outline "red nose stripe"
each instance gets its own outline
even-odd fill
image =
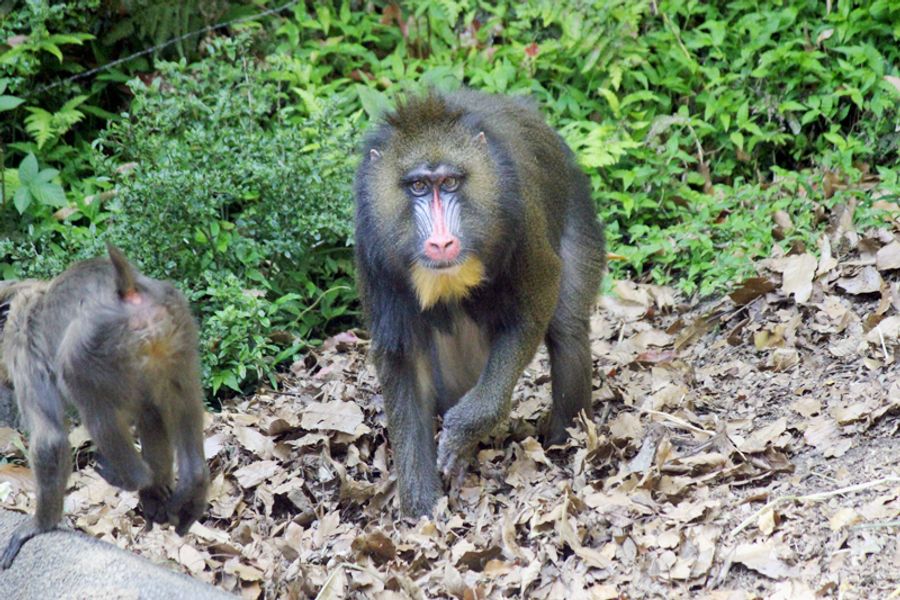
[[[447,228],[444,216],[444,208],[441,201],[438,187],[434,186],[431,208],[433,229],[430,236],[425,242],[424,252],[428,258],[437,261],[452,261],[458,256],[460,248],[459,240]]]
[[[444,212],[438,189],[436,185],[433,190],[432,211],[432,219],[433,225],[432,238],[436,235],[444,235],[448,234],[444,217]]]

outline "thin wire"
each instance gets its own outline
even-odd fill
[[[256,14],[237,18],[224,22],[207,26],[171,39],[153,47],[142,50],[86,71],[38,88],[30,93],[29,96],[40,94],[65,84],[97,74],[134,59],[163,49],[193,37],[230,26],[237,23],[248,21],[279,13],[284,11],[300,2],[300,0],[292,0],[285,4]]]

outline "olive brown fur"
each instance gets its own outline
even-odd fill
[[[465,90],[450,94],[430,93],[401,102],[367,138],[356,178],[356,253],[358,286],[372,338],[372,357],[382,385],[402,513],[414,516],[430,514],[442,491],[440,474],[460,473],[476,444],[508,416],[514,386],[542,340],[548,345],[554,402],[544,430],[545,442],[563,441],[575,415],[591,409],[592,363],[589,345],[589,320],[605,267],[604,237],[586,178],[564,142],[528,101]],[[435,415],[444,415],[437,448],[434,441]]]

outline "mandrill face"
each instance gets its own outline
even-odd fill
[[[413,285],[423,310],[440,301],[456,301],[464,297],[470,289],[480,284],[484,276],[484,265],[478,254],[482,246],[477,225],[477,208],[465,195],[466,172],[461,167],[440,162],[435,164],[423,163],[406,172],[400,182],[411,207],[415,234],[411,252],[413,259],[410,272]]]
[[[457,124],[437,136],[446,142],[437,146],[432,143],[392,144],[390,139],[383,150],[373,150],[370,154],[376,177],[390,193],[381,195],[382,203],[376,207],[383,230],[384,241],[402,252],[409,278],[423,310],[439,302],[458,302],[484,280],[487,259],[494,251],[496,244],[489,241],[504,238],[502,219],[498,219],[497,202],[498,187],[491,174],[496,172],[486,135],[479,131],[473,133]],[[404,152],[409,147],[417,148],[417,152]]]
[[[465,175],[462,170],[452,165],[440,164],[432,166],[424,164],[411,170],[402,177],[401,183],[413,208],[413,214],[417,233],[418,251],[417,261],[424,267],[439,271],[449,270],[458,266],[465,259],[461,254],[461,243],[459,237],[461,230],[461,185]]]
[[[509,153],[499,133],[492,130],[489,120],[476,117],[436,96],[430,96],[397,109],[368,141],[368,151],[358,172],[356,184],[360,215],[366,223],[363,228],[371,239],[366,246],[382,253],[393,274],[404,277],[412,287],[423,310],[439,303],[459,302],[508,263],[522,236],[520,230],[524,214],[517,174],[509,160]]]

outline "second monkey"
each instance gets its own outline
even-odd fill
[[[112,245],[108,256],[77,263],[51,281],[0,282],[0,306],[9,302],[7,320],[0,329],[0,396],[8,395],[12,383],[22,419],[29,431],[30,461],[37,485],[36,514],[16,528],[0,557],[0,572],[10,566],[27,540],[57,527],[63,513],[63,503],[72,464],[66,426],[66,404],[74,405],[99,450],[98,471],[109,483],[126,490],[138,490],[142,511],[148,523],[171,523],[180,536],[205,512],[209,473],[203,449],[203,398],[200,383],[197,330],[186,299],[172,284],[144,276]],[[134,445],[131,425],[135,424],[142,448],[139,454]],[[177,483],[173,471],[173,460],[177,465]]]

